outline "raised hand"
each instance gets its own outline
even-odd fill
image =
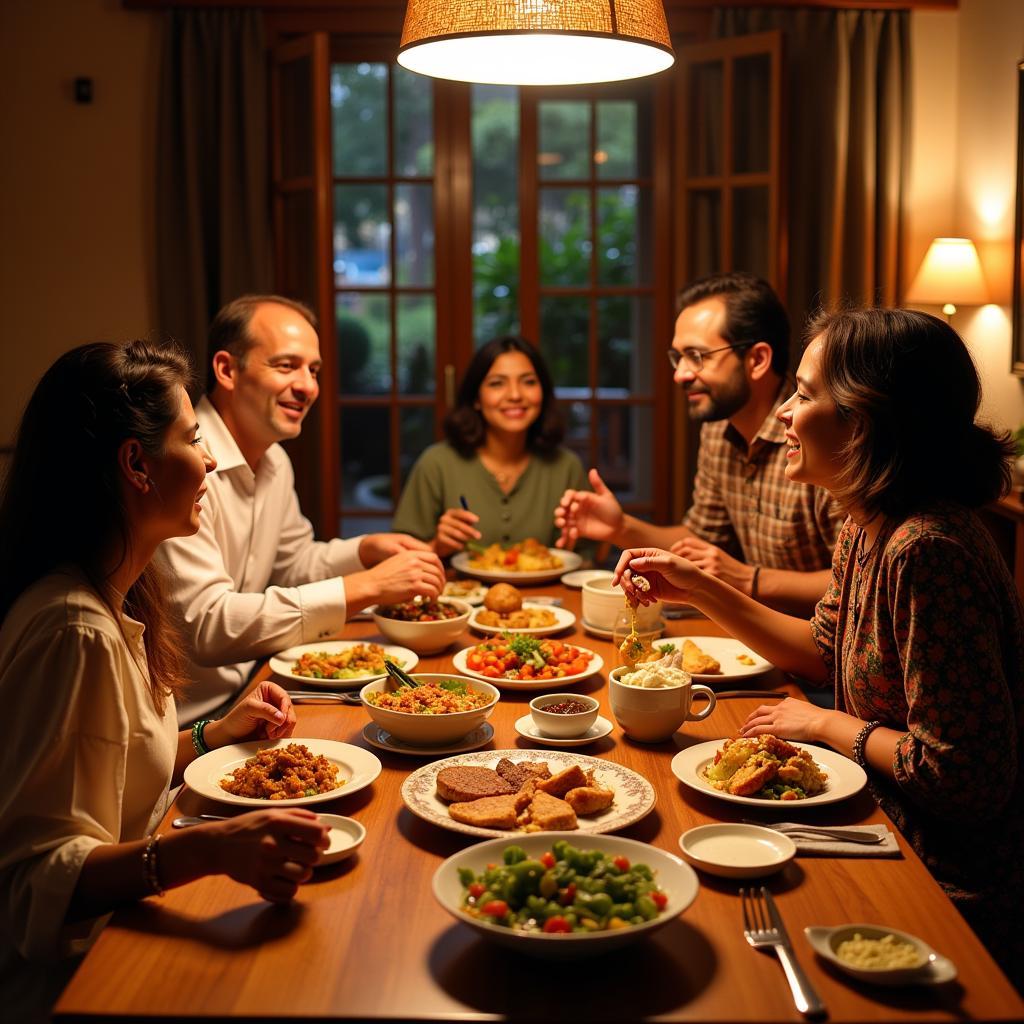
[[[292,735],[296,724],[296,716],[287,692],[275,683],[264,679],[221,719],[208,725],[203,736],[210,747],[258,739],[278,739]]]
[[[370,602],[391,603],[409,600],[415,596],[436,597],[444,587],[445,581],[444,570],[439,558],[432,550],[405,550],[391,556],[365,572]]]
[[[473,525],[479,521],[479,516],[469,510],[460,508],[449,508],[440,517],[433,543],[433,547],[438,556],[443,558],[452,553],[463,549],[468,541],[480,539],[482,535]]]
[[[615,569],[612,583],[620,585],[628,600],[647,605],[657,600],[678,603],[688,603],[691,599],[692,591],[701,574],[701,570],[691,562],[679,556],[658,548],[635,548],[623,550]],[[643,576],[649,585],[647,590],[633,584],[633,574]]]
[[[753,567],[741,562],[727,554],[724,550],[694,536],[689,536],[671,545],[671,552],[687,559],[704,571],[729,584],[744,593],[750,594],[753,575]]]
[[[624,518],[623,509],[613,493],[606,486],[596,469],[591,468],[587,476],[594,491],[566,490],[554,512],[554,523],[562,531],[555,545],[562,548],[572,547],[580,537],[601,541],[613,541],[622,533]]]
[[[431,550],[430,545],[410,535],[401,533],[378,533],[365,535],[359,543],[359,556],[363,565],[369,568],[375,566],[385,559],[406,550],[416,550],[427,551]]]

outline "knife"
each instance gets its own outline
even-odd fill
[[[728,690],[724,691],[715,691],[716,699],[743,698],[787,698],[789,694],[779,691],[743,690]]]

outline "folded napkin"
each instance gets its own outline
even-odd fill
[[[900,852],[896,837],[885,825],[841,826],[844,830],[883,837],[883,842],[869,844],[837,839],[824,833],[814,834],[818,831],[815,825],[805,825],[798,822],[785,822],[772,826],[793,840],[799,856],[888,857],[900,856]]]

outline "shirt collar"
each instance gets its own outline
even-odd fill
[[[197,404],[195,410],[202,434],[204,446],[214,457],[217,462],[216,473],[225,472],[243,466],[249,468],[232,434],[207,396],[205,394]]]
[[[759,427],[748,449],[745,440],[730,422],[726,425],[725,436],[741,450],[747,450],[749,455],[763,444],[783,444],[787,441],[785,437],[786,425],[775,416],[778,410],[795,388],[795,382],[789,378],[784,378],[771,409]]]

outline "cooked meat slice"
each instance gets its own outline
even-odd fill
[[[740,796],[749,796],[755,794],[772,780],[777,774],[781,763],[769,755],[761,753],[757,755],[735,773],[728,782],[728,792]]]
[[[685,671],[695,674],[721,674],[721,668],[720,663],[705,652],[691,640],[685,639],[682,647],[683,661],[682,666]]]
[[[515,803],[517,814],[523,813],[529,806],[536,792],[537,778],[529,778],[515,795]]]
[[[771,734],[766,734],[759,737],[762,748],[775,756],[781,761],[800,756],[800,750],[788,742],[777,737]]]
[[[492,769],[478,766],[454,765],[439,771],[436,780],[437,795],[448,802],[463,802],[472,801],[482,797],[490,797],[513,793],[513,787]]]
[[[496,772],[516,790],[520,790],[528,780],[534,778],[540,779],[550,777],[550,771],[546,762],[513,762],[506,758],[502,758],[495,767]]]
[[[587,815],[596,813],[609,807],[614,802],[614,791],[600,786],[592,785],[572,789],[565,794],[564,800],[574,811],[578,815]]]
[[[548,779],[538,782],[538,789],[553,796],[561,797],[571,789],[588,785],[588,780],[586,774],[578,765],[572,765]]]
[[[575,812],[570,805],[563,800],[539,790],[535,794],[529,808],[529,815],[531,824],[544,831],[567,830],[577,829],[578,825]]]
[[[510,830],[516,827],[515,795],[509,795],[485,797],[471,801],[452,803],[449,807],[449,814],[454,820],[474,826]]]

